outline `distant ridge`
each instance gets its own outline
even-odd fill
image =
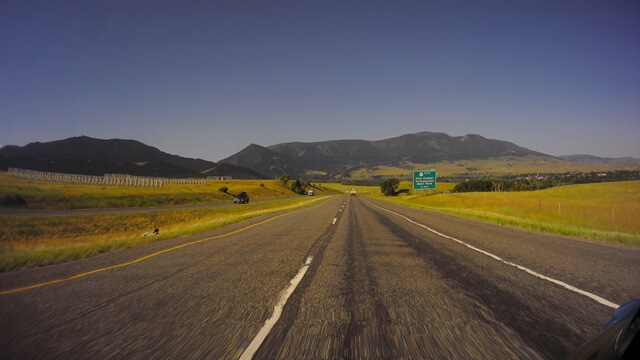
[[[119,173],[143,176],[172,177],[181,178],[187,177],[230,176],[237,179],[253,179],[276,178],[286,173],[297,179],[316,181],[338,181],[404,174],[408,177],[414,166],[429,166],[437,164],[455,176],[479,176],[535,172],[603,171],[610,170],[640,170],[640,159],[628,158],[603,158],[584,154],[555,157],[524,148],[507,141],[491,139],[475,134],[456,136],[433,132],[419,132],[376,141],[354,139],[313,142],[290,142],[267,146],[252,144],[235,154],[217,163],[201,159],[188,158],[166,153],[156,148],[135,140],[113,139],[105,140],[82,136],[48,142],[34,142],[22,147],[10,145],[0,148],[0,170],[5,170],[9,167],[77,174],[100,175],[107,173]],[[478,167],[476,160],[486,161]]]
[[[236,178],[253,179],[262,179],[266,176],[252,170],[229,164],[218,164],[206,160],[189,158],[173,155],[163,152],[156,148],[135,140],[112,139],[106,140],[93,138],[85,136],[79,136],[66,139],[48,142],[34,142],[22,147],[10,145],[0,148],[0,169],[5,170],[9,167],[16,167],[34,170],[93,175],[102,175],[106,173],[119,173],[143,176],[174,177],[202,177],[218,175],[232,176]]]
[[[319,178],[333,179],[343,177],[348,177],[350,172],[359,168],[385,165],[400,166],[403,162],[428,163],[510,156],[521,157],[532,155],[552,158],[547,155],[518,146],[510,142],[485,138],[476,134],[454,137],[443,133],[421,132],[377,141],[357,140],[338,140],[306,143],[296,142],[278,144],[265,147],[253,143],[239,152],[218,162],[244,166],[273,178],[286,173],[296,177],[304,177],[311,172]]]
[[[569,161],[578,163],[591,164],[614,164],[628,166],[633,166],[640,167],[640,159],[632,158],[633,157],[611,158],[600,157],[584,154],[577,154],[575,155],[569,155],[559,156],[559,158]]]

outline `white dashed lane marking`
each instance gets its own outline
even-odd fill
[[[248,347],[247,347],[239,359],[243,360],[251,360],[261,345],[281,316],[283,309],[288,299],[294,291],[306,273],[313,259],[311,256],[306,259],[305,264],[300,269],[294,278],[290,281],[290,285],[282,294],[274,309],[272,316],[266,321],[264,325]]]

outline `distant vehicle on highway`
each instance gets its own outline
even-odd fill
[[[315,195],[314,190],[309,190],[308,192],[308,196],[313,196]]]
[[[234,204],[242,204],[249,203],[249,197],[247,193],[245,192],[241,192],[240,194],[235,196],[234,199]]]

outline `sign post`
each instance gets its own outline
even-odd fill
[[[432,168],[421,171],[415,171],[413,174],[413,190],[425,190],[429,189],[434,190],[436,189],[436,169]]]

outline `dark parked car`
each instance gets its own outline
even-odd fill
[[[240,194],[235,196],[234,199],[234,204],[240,204],[249,203],[249,197],[247,193],[245,192],[241,192]]]

